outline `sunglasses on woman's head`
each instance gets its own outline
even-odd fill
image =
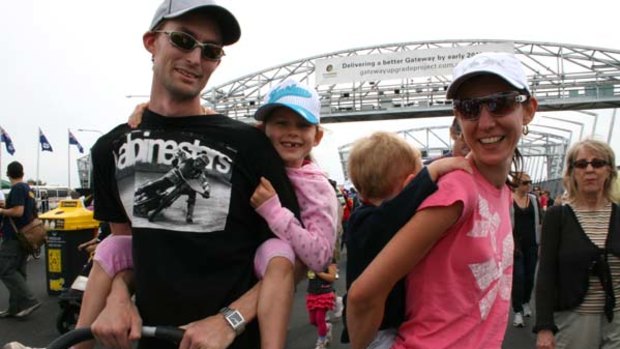
[[[156,30],[155,33],[162,33],[168,36],[170,44],[184,51],[191,51],[196,47],[200,47],[202,58],[215,61],[220,60],[225,54],[223,48],[218,45],[210,43],[202,43],[189,34],[177,31],[166,31]]]
[[[455,99],[453,101],[453,105],[455,109],[461,116],[464,120],[475,121],[479,119],[483,104],[487,106],[487,110],[496,117],[502,117],[514,111],[517,105],[528,100],[529,96],[521,94],[517,91],[512,91],[510,92],[503,92],[477,98]]]
[[[604,160],[598,159],[594,159],[590,161],[584,160],[586,159],[580,159],[582,160],[577,160],[572,163],[573,168],[585,169],[590,165],[594,168],[596,169],[604,167],[608,165],[608,162]]]

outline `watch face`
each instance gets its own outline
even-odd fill
[[[245,325],[245,320],[243,316],[239,311],[226,307],[225,307],[220,310],[226,320],[230,325],[237,335],[244,331]]]
[[[242,324],[244,320],[243,319],[239,312],[235,311],[228,316],[228,318],[233,326],[234,327],[236,327]]]

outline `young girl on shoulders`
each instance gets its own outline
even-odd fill
[[[262,122],[259,127],[263,129],[283,161],[299,202],[301,217],[295,217],[292,212],[281,206],[275,191],[267,179],[262,179],[251,199],[251,204],[266,221],[277,238],[268,240],[259,247],[255,260],[255,268],[258,275],[263,277],[258,303],[258,316],[261,333],[262,348],[284,348],[287,327],[293,300],[294,286],[294,266],[296,257],[311,270],[317,272],[323,272],[332,260],[338,218],[337,199],[334,191],[325,173],[311,160],[310,151],[322,140],[323,132],[319,125],[320,101],[315,90],[290,79],[273,87],[267,95],[265,103],[257,110],[254,118]],[[304,274],[299,271],[297,280]]]

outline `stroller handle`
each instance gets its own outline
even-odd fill
[[[74,345],[84,341],[94,339],[93,334],[90,328],[86,327],[87,328],[79,328],[68,332],[52,341],[47,347],[47,349],[67,349]],[[175,343],[180,343],[185,331],[177,327],[169,326],[143,326],[141,332],[143,337],[156,338],[163,339]]]

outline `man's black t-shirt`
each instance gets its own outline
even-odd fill
[[[255,250],[261,242],[273,236],[265,222],[250,205],[250,198],[262,175],[270,180],[276,190],[283,205],[298,214],[298,205],[281,160],[261,130],[220,115],[179,117],[165,117],[146,110],[140,128],[132,130],[125,125],[119,126],[98,140],[92,150],[95,203],[95,219],[119,223],[128,222],[132,224],[136,303],[145,325],[183,325],[215,314],[222,308],[240,297],[256,283],[253,266]],[[191,159],[206,154],[210,160],[204,172],[210,184],[210,194],[207,198],[197,195],[192,223],[186,223],[186,215],[189,208],[187,197],[182,194],[175,199],[175,184],[169,181],[170,188],[161,187],[161,180],[173,167],[173,161],[179,148]],[[258,326],[253,321],[229,348],[253,348],[259,346]]]

